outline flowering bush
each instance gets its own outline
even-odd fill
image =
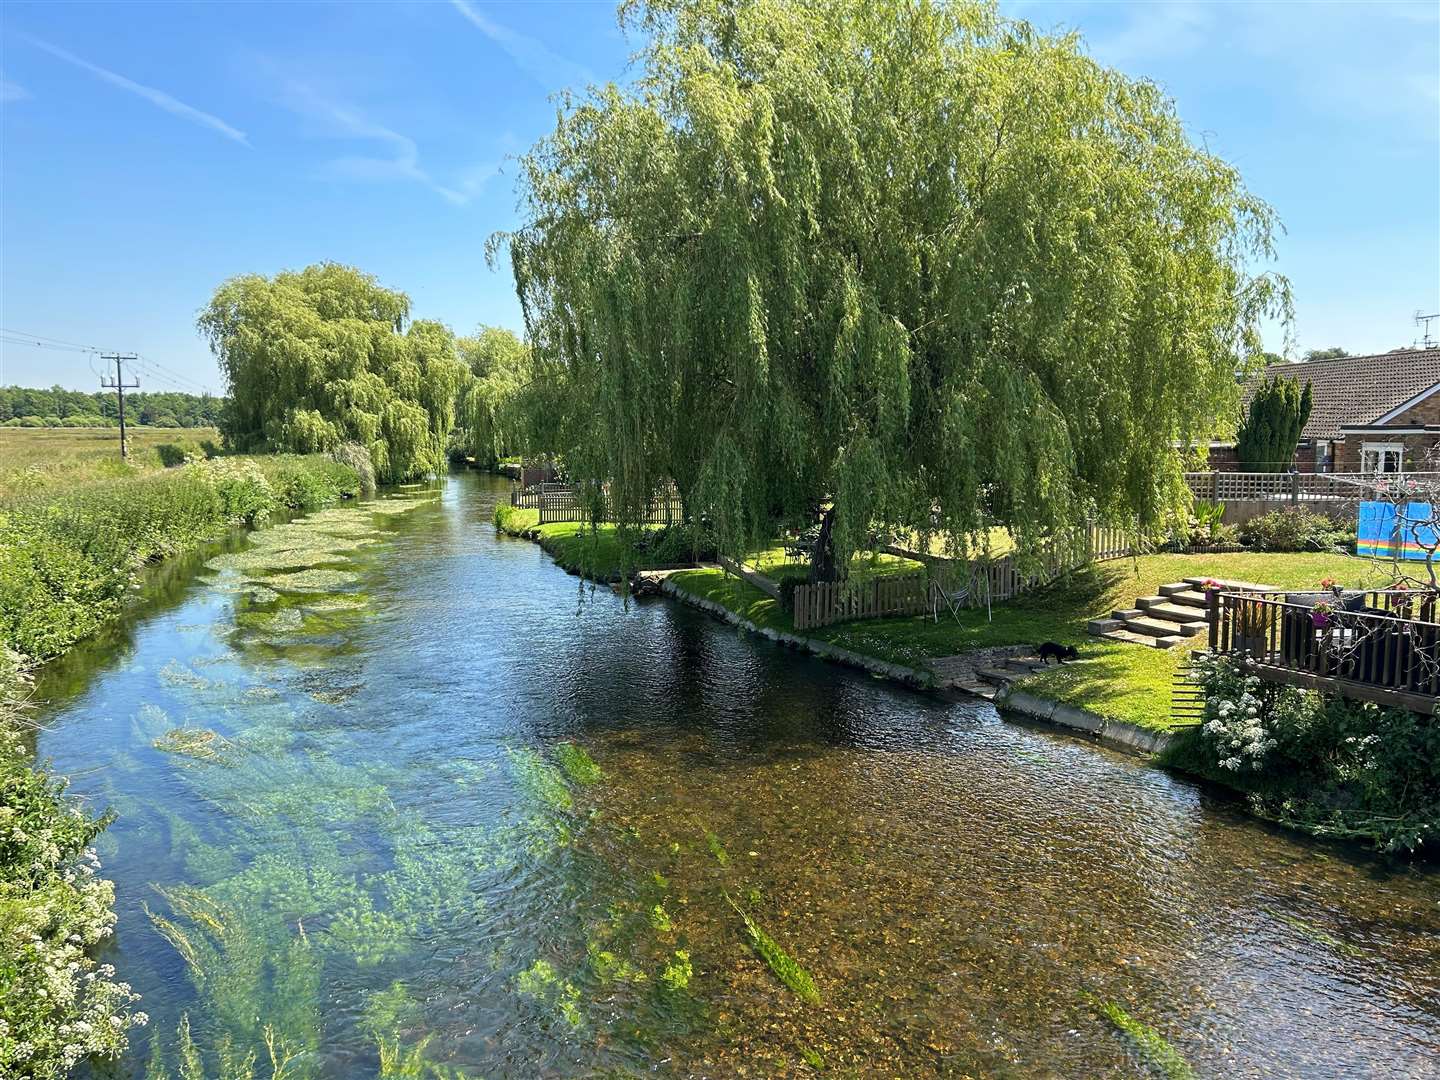
[[[1207,694],[1202,732],[1214,748],[1218,767],[1235,772],[1245,768],[1258,771],[1263,767],[1266,752],[1276,746],[1276,740],[1266,731],[1264,719],[1266,703],[1259,678],[1243,675],[1237,666],[1227,658],[1213,654],[1207,654],[1197,662],[1196,676]]]
[[[98,963],[89,951],[109,937],[114,923],[112,884],[98,876],[99,861],[89,844],[109,820],[89,817],[64,795],[65,783],[31,767],[15,728],[23,683],[16,654],[0,647],[0,1076],[63,1077],[78,1061],[91,1056],[116,1057],[126,1046],[128,1029],[146,1022],[146,1015],[129,1008],[138,999],[127,983],[114,981],[114,967]]]
[[[1204,721],[1188,752],[1199,757],[1175,762],[1221,779],[1249,795],[1253,807],[1263,815],[1320,835],[1360,839],[1387,851],[1415,851],[1440,840],[1440,719],[1259,680],[1229,657],[1211,655],[1197,660],[1196,677],[1205,693]]]

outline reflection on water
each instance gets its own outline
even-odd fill
[[[1155,1057],[1101,1014],[1109,1001],[1162,1036],[1202,1076],[1431,1076],[1440,1046],[1440,887],[1435,876],[1268,830],[1182,781],[1074,740],[1001,722],[989,705],[945,703],[774,648],[662,600],[629,604],[560,573],[536,547],[496,536],[488,518],[498,483],[458,476],[379,507],[335,510],[215,552],[188,589],[171,581],[135,623],[55,669],[42,689],[54,700],[39,750],[122,816],[101,842],[121,914],[112,960],[136,986],[152,1019],[119,1074],[141,1077],[151,1056],[173,1077],[187,1054],[201,1054],[204,1075],[259,1077],[749,1075],[1059,1076],[1143,1074]],[[818,1004],[789,990],[747,932],[742,912],[814,983]]]

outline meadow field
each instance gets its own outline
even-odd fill
[[[181,461],[185,455],[206,456],[218,450],[221,435],[216,428],[169,428],[127,427],[128,459],[120,458],[118,428],[0,428],[0,499],[100,480],[128,478]]]

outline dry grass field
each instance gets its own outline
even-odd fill
[[[120,459],[118,428],[0,428],[0,498],[72,486],[100,480],[120,478],[163,467],[168,458],[172,463],[187,453],[203,454],[206,441],[219,446],[220,434],[215,428],[128,428],[129,459]]]

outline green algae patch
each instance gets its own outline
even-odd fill
[[[660,933],[670,933],[674,930],[673,920],[662,904],[656,904],[650,911],[650,921],[653,928]]]
[[[547,762],[535,751],[527,749],[509,749],[507,753],[517,780],[527,793],[557,811],[568,812],[573,808],[573,796],[565,782],[564,775],[557,767]]]
[[[564,742],[557,745],[553,752],[559,766],[571,782],[581,786],[586,786],[599,782],[603,777],[603,772],[588,752],[582,747],[570,742]]]
[[[1197,1074],[1176,1048],[1154,1028],[1133,1017],[1117,1003],[1103,1000],[1086,993],[1085,998],[1091,1001],[1116,1029],[1128,1038],[1149,1067],[1166,1080],[1196,1080]]]
[[[710,831],[706,831],[706,840],[709,850],[721,867],[729,867],[729,857],[718,835]]]
[[[175,728],[153,741],[152,745],[156,750],[204,763],[224,763],[233,749],[233,745],[213,730],[194,728]]]
[[[578,1029],[584,1025],[580,1004],[581,997],[579,989],[570,981],[560,977],[551,964],[543,959],[537,959],[530,967],[518,975],[515,987],[519,993],[549,1007],[573,1029]]]
[[[694,972],[689,950],[676,950],[671,959],[667,962],[660,975],[660,980],[662,984],[672,991],[682,991],[687,990]]]
[[[1260,909],[1268,916],[1280,922],[1310,940],[1350,957],[1360,957],[1365,955],[1364,950],[1343,940],[1315,925],[1299,918],[1267,907]]]
[[[311,568],[296,572],[252,575],[252,579],[273,589],[282,592],[325,592],[354,585],[360,580],[360,575],[354,571],[318,568]]]
[[[820,1004],[821,997],[812,977],[806,969],[786,953],[783,948],[761,928],[747,912],[743,909],[726,892],[725,899],[743,920],[752,948],[767,964],[782,983],[804,1001],[810,1004]]]

